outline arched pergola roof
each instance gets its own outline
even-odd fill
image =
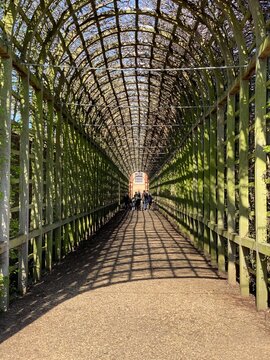
[[[150,176],[160,168],[179,144],[194,122],[215,103],[216,97],[247,62],[253,53],[254,45],[253,21],[249,9],[249,2],[245,0],[236,0],[226,3],[220,0],[129,0],[125,1],[63,0],[46,1],[26,0],[7,2],[0,15],[2,29],[6,31],[7,26],[6,13],[10,10],[14,19],[12,30],[12,38],[13,50],[20,62],[43,79],[59,103],[66,107],[87,134],[99,144],[124,173],[131,173],[138,170],[146,171]],[[266,0],[259,3],[268,15],[270,6]],[[208,70],[209,66],[217,69]]]

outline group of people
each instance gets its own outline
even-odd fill
[[[135,193],[131,200],[128,194],[125,195],[124,198],[125,209],[140,210],[147,210],[151,208],[153,200],[151,194],[144,190],[142,194],[139,192],[135,192]]]

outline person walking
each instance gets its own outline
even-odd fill
[[[135,207],[137,211],[140,210],[141,206],[141,196],[140,192],[136,193],[135,194],[136,201],[135,203]]]
[[[127,192],[124,197],[124,206],[126,210],[129,210],[130,208],[130,203],[131,201],[129,196]]]
[[[143,196],[143,210],[147,210],[149,202],[149,195],[144,189]]]
[[[131,207],[133,211],[135,210],[136,206],[136,199],[135,194],[137,193],[135,193],[131,201]]]
[[[149,203],[148,207],[150,211],[152,205],[153,199],[152,195],[149,193],[149,202],[148,205]]]

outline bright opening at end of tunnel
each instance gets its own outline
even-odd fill
[[[129,187],[129,196],[132,197],[136,191],[138,194],[138,192],[143,193],[144,190],[148,192],[149,190],[149,178],[147,174],[143,172],[137,171],[139,172],[135,172],[130,176]]]

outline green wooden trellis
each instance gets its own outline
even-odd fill
[[[180,0],[157,1],[146,6],[138,0],[126,8],[121,2],[71,1],[25,0],[0,2],[0,213],[3,225],[0,232],[0,277],[1,309],[8,308],[8,282],[15,283],[22,295],[26,292],[30,275],[34,282],[39,280],[44,269],[51,270],[53,265],[106,222],[117,210],[128,185],[128,176],[135,170],[147,171],[160,207],[179,224],[199,248],[204,250],[221,271],[227,271],[229,283],[239,282],[242,295],[247,296],[256,284],[257,309],[266,309],[268,300],[269,212],[269,160],[267,132],[269,128],[267,97],[270,93],[269,58],[270,9],[268,2],[257,0],[224,2],[220,0],[195,2]]]
[[[158,202],[160,207],[164,213],[178,224],[183,232],[187,233],[190,238],[194,238],[194,243],[205,251],[211,258],[213,264],[217,263],[219,270],[228,272],[228,280],[232,285],[239,281],[242,295],[247,297],[252,289],[250,282],[254,276],[256,286],[256,301],[258,310],[263,310],[268,307],[269,297],[269,268],[270,245],[269,230],[267,233],[267,193],[266,189],[267,179],[267,160],[266,124],[266,91],[270,84],[267,80],[267,60],[270,54],[270,38],[266,34],[258,43],[259,50],[251,61],[247,71],[242,71],[228,92],[217,101],[217,107],[207,114],[202,121],[197,123],[192,131],[192,138],[201,140],[197,147],[191,147],[189,137],[175,157],[182,159],[178,163],[181,168],[186,161],[187,154],[193,154],[197,168],[197,176],[194,180],[194,169],[186,169],[185,176],[196,188],[198,192],[197,202],[198,208],[195,212],[187,208],[183,199],[179,210],[179,200],[188,197],[187,187],[183,188],[177,193],[172,193],[171,184],[177,183],[177,179],[169,183],[167,178],[175,178],[169,164],[165,166],[152,182],[152,191],[157,193],[159,187]],[[249,100],[249,92],[253,71],[255,72],[255,95]],[[255,211],[249,211],[252,192],[255,188]],[[249,159],[255,159],[254,181],[250,174],[250,164]],[[251,233],[253,217],[255,220],[254,239]],[[239,93],[239,110],[236,110],[236,97]],[[256,105],[254,114],[250,109],[252,104]],[[197,136],[202,130],[202,125],[204,137]],[[239,227],[236,229],[236,221],[239,216]],[[249,144],[254,135],[254,144]],[[179,215],[175,217],[176,207]],[[236,153],[237,143],[240,149]],[[204,235],[202,238],[202,228],[204,228]],[[224,166],[226,170],[224,179]],[[239,176],[237,172],[236,166],[239,170]]]
[[[44,98],[42,82],[39,88],[34,87],[40,81],[35,78],[35,85],[30,79],[30,72],[16,75],[21,78],[19,100],[21,117],[19,130],[11,130],[10,103],[11,99],[12,57],[7,53],[1,60],[1,72],[4,85],[1,89],[1,108],[7,110],[1,114],[5,120],[1,124],[1,160],[1,185],[4,192],[1,201],[1,217],[6,216],[5,222],[7,227],[1,227],[1,244],[0,248],[1,266],[1,309],[6,310],[8,306],[8,287],[10,271],[17,273],[18,289],[22,294],[26,293],[30,273],[34,282],[40,279],[43,269],[51,270],[53,262],[59,260],[82,240],[87,239],[93,231],[97,230],[99,226],[115,214],[119,207],[118,183],[121,184],[121,195],[126,191],[127,180],[107,156],[101,154],[101,150],[88,140],[87,136],[75,130],[73,122],[69,122],[62,108],[54,108],[54,98]],[[10,179],[11,132],[17,131],[20,141],[20,149],[18,153],[20,160],[20,189],[19,224],[16,235],[9,240],[9,217],[10,207],[9,203]],[[115,191],[109,200],[105,201],[102,194],[107,191],[107,182],[100,168],[105,166],[113,174]],[[17,263],[13,270],[9,269],[9,252],[13,249],[18,250]],[[92,179],[96,182],[94,186],[90,186]],[[89,183],[88,192],[85,192],[85,187]],[[96,194],[97,182],[100,191]]]

